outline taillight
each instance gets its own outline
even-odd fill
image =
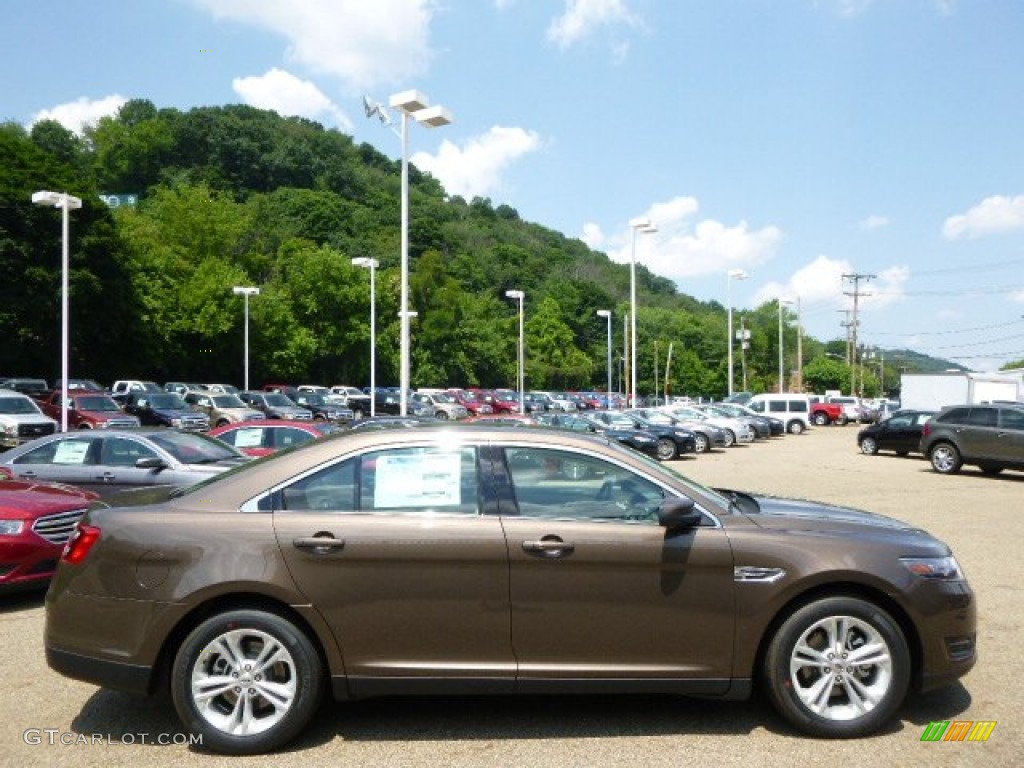
[[[930,433],[930,423],[926,422],[923,426],[922,431],[922,435],[923,437],[927,437]]]
[[[63,561],[73,565],[82,563],[100,537],[101,531],[98,527],[80,523],[65,547],[62,557]]]

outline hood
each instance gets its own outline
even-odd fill
[[[905,531],[916,531],[921,530],[899,520],[867,511],[806,500],[757,495],[723,489],[715,489],[728,497],[735,499],[741,510],[756,524],[765,528],[835,531],[846,526]]]
[[[98,498],[97,494],[61,484],[24,482],[19,480],[4,480],[0,477],[0,518],[32,519],[42,515],[82,508]]]

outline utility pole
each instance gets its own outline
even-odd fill
[[[860,288],[861,281],[869,281],[875,278],[874,274],[855,273],[842,275],[842,279],[853,284],[853,292],[844,292],[844,294],[853,297],[852,341],[851,348],[854,357],[852,361],[854,368],[851,374],[851,390],[856,388],[856,374],[855,367],[858,348],[859,306],[859,300],[861,296],[868,296],[872,294],[862,292]]]

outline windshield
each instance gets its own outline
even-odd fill
[[[188,410],[188,406],[179,394],[158,394],[148,395],[144,398],[139,398],[146,400],[151,408],[162,409]]]
[[[120,410],[117,404],[110,398],[103,396],[85,396],[72,399],[72,407],[76,407],[81,410],[97,412],[115,412]]]
[[[294,407],[295,403],[286,396],[279,393],[271,393],[266,395],[265,400],[266,404],[270,406],[290,407]]]
[[[2,397],[0,400],[0,413],[7,414],[37,414],[41,412],[28,397]]]
[[[304,405],[322,405],[326,402],[325,398],[322,394],[314,393],[303,393],[296,396],[296,403]]]
[[[247,408],[246,404],[234,395],[218,395],[211,398],[211,399],[216,407],[221,408]]]
[[[172,455],[184,464],[207,464],[230,459],[245,460],[245,456],[233,447],[223,442],[202,434],[179,432],[171,430],[150,433],[148,437],[155,444]]]
[[[620,413],[609,413],[606,418],[606,423],[610,424],[617,427],[628,429],[636,429],[636,422],[634,418]]]
[[[457,402],[455,398],[451,395],[446,393],[433,393],[432,396],[435,402],[442,403],[453,403]]]

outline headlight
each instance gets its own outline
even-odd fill
[[[931,580],[964,580],[965,576],[955,557],[951,556],[928,558],[901,558],[899,562],[914,575]]]
[[[3,433],[9,436],[13,437],[17,436],[17,425],[8,425],[3,428]]]
[[[22,532],[24,525],[24,521],[18,520],[0,520],[0,536],[14,536],[18,535]]]

